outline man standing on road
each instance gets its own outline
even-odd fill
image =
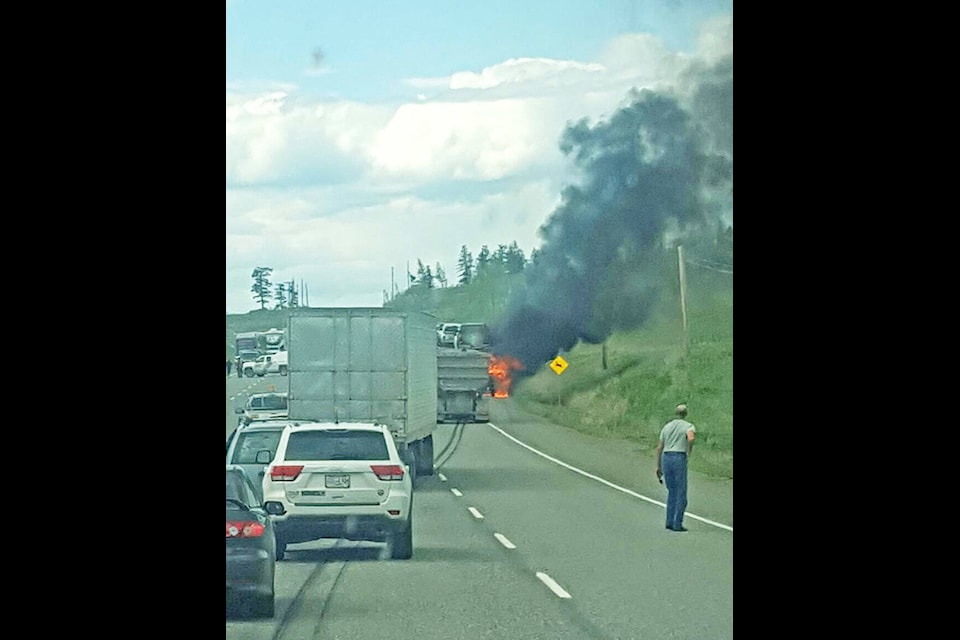
[[[242,377],[242,360],[239,354],[236,358],[235,365],[237,376],[238,378]]]
[[[687,415],[687,408],[685,404],[678,404],[675,411],[676,418],[667,423],[661,430],[656,450],[656,476],[665,484],[668,494],[666,506],[666,529],[679,532],[688,531],[683,525],[684,514],[687,504],[687,480],[688,458],[695,440],[695,426],[685,419]]]
[[[228,358],[227,360],[226,358],[226,376],[229,377],[231,372],[232,366],[232,360]]]

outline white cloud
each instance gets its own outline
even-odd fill
[[[507,60],[503,63],[483,69],[479,74],[470,71],[454,73],[449,80],[450,89],[488,89],[504,84],[517,84],[529,82],[555,82],[560,80],[563,74],[572,71],[598,73],[604,71],[603,65],[592,63],[582,63],[566,60],[557,60],[542,58],[520,58]]]
[[[378,134],[370,151],[372,167],[376,173],[400,174],[417,179],[458,179],[491,180],[504,177],[534,163],[545,154],[549,155],[555,144],[545,129],[541,111],[537,109],[537,101],[513,100],[497,100],[460,103],[434,102],[401,106],[388,123]]]
[[[369,104],[340,100],[306,100],[295,87],[271,87],[256,91],[228,89],[226,108],[226,214],[227,312],[236,314],[254,308],[250,274],[255,266],[273,266],[273,282],[306,280],[312,305],[380,305],[393,266],[397,284],[403,288],[407,260],[415,271],[417,257],[433,267],[438,260],[454,282],[457,253],[464,243],[475,256],[484,243],[492,248],[515,240],[527,254],[538,244],[536,230],[557,205],[561,187],[571,179],[569,164],[557,147],[560,136],[568,121],[602,118],[620,108],[630,88],[657,87],[676,79],[694,59],[671,51],[654,37],[635,34],[613,40],[596,62],[517,57],[478,71],[462,71],[443,78],[415,78],[406,82],[421,92],[405,104]],[[699,56],[710,60],[732,50],[732,21],[715,21],[701,34]]]

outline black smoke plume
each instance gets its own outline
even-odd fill
[[[560,148],[581,170],[583,183],[563,189],[561,202],[538,231],[542,242],[536,261],[526,267],[524,286],[509,300],[506,313],[492,328],[493,353],[515,356],[525,364],[525,374],[532,374],[561,351],[571,349],[578,341],[601,342],[613,331],[631,329],[643,325],[659,295],[659,279],[652,276],[658,260],[662,261],[670,233],[680,238],[686,232],[707,227],[732,211],[732,56],[714,66],[690,72],[683,78],[685,92],[673,94],[632,90],[627,104],[608,119],[591,125],[586,119],[567,126],[561,137]]]

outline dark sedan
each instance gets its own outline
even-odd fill
[[[274,587],[276,556],[276,540],[272,521],[262,506],[258,491],[243,468],[235,465],[226,465],[226,591],[228,612],[235,610],[241,615],[264,618],[273,618],[275,593]]]

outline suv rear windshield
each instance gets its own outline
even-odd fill
[[[485,325],[467,325],[461,327],[459,331],[459,344],[476,348],[486,346],[489,342],[489,336],[488,331]]]
[[[284,410],[288,409],[287,397],[282,396],[264,396],[260,397],[254,397],[250,399],[250,407],[255,409],[276,410]]]
[[[282,432],[281,430],[269,431],[240,432],[230,464],[255,464],[257,452],[268,449],[271,453],[271,458],[275,454]]]
[[[327,430],[323,431],[291,432],[285,455],[285,460],[310,461],[337,460],[389,460],[389,452],[383,433],[372,431],[346,431]]]

